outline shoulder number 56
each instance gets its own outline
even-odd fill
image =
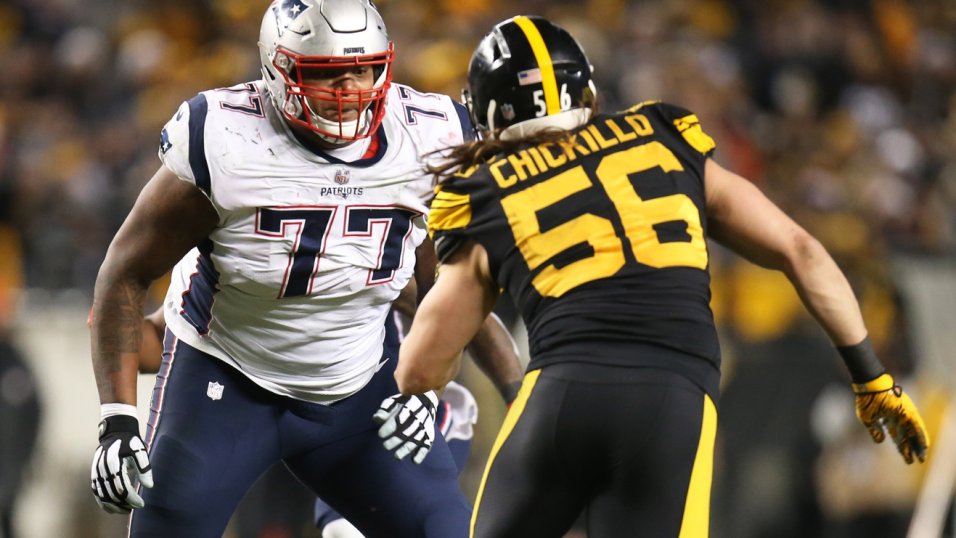
[[[684,170],[679,161],[662,143],[656,141],[605,156],[599,164],[594,175],[609,196],[623,225],[625,238],[616,234],[611,220],[592,214],[580,215],[542,233],[537,215],[539,211],[594,185],[580,165],[545,181],[502,199],[502,206],[514,233],[517,245],[532,272],[544,266],[531,282],[542,296],[557,297],[578,286],[594,280],[611,276],[625,265],[624,249],[629,248],[640,263],[657,268],[682,266],[705,269],[709,261],[698,209],[689,196],[680,193],[646,200],[641,199],[629,180],[628,176],[659,168],[665,172]],[[661,242],[654,226],[675,221],[686,223],[687,241]],[[593,248],[594,254],[558,268],[552,261],[559,254],[581,244],[588,244]]]

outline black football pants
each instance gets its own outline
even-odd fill
[[[679,374],[663,369],[601,366],[582,363],[555,364],[528,373],[493,446],[479,490],[472,521],[472,538],[561,538],[583,511],[589,538],[705,538],[708,534],[713,452],[717,419],[715,405],[702,389]]]

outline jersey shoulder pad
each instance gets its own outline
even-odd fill
[[[716,147],[716,143],[703,129],[697,116],[690,111],[680,106],[659,101],[645,101],[626,111],[644,113],[653,119],[659,119],[667,128],[674,129],[680,134],[685,142],[698,153],[704,156],[711,156]]]
[[[471,194],[458,189],[456,185],[439,185],[435,190],[435,195],[431,202],[431,206],[428,219],[429,231],[461,230],[468,227],[471,222]]]
[[[261,84],[248,82],[229,87],[203,91],[183,104],[164,129],[163,139],[160,150],[160,156],[164,163],[181,178],[192,182],[212,199],[211,164],[214,169],[223,169],[223,162],[231,162],[238,158],[256,152],[251,149],[259,143],[254,138],[267,130],[263,122],[268,122],[266,108],[268,101]]]
[[[472,216],[471,199],[471,193],[461,191],[456,184],[443,184],[435,188],[435,195],[431,203],[428,221],[428,231],[434,242],[439,262],[445,262],[460,247],[465,238],[465,231],[471,223]]]
[[[190,163],[190,155],[195,145],[196,139],[202,139],[201,133],[196,132],[202,130],[204,126],[200,122],[204,122],[205,98],[201,93],[187,101],[183,102],[172,117],[167,122],[161,130],[158,155],[163,164],[181,178],[196,183],[195,173]],[[198,108],[204,109],[201,113]]]
[[[650,106],[661,102],[657,100],[647,100],[636,104],[627,109],[622,112],[626,113],[630,113],[639,111],[646,106],[650,108]]]
[[[391,114],[417,138],[425,152],[443,149],[458,145],[475,137],[475,132],[465,107],[444,94],[421,92],[403,84],[393,84],[389,90],[388,105]]]

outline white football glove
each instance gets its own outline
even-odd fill
[[[410,395],[396,394],[385,399],[373,417],[374,421],[381,425],[378,432],[387,450],[393,450],[396,458],[402,459],[411,453],[413,463],[420,464],[424,459],[434,443],[436,410],[438,399],[435,391],[429,391],[423,394]]]
[[[110,513],[129,513],[132,509],[145,507],[145,503],[136,491],[137,483],[150,489],[153,485],[151,469],[145,445],[139,434],[138,418],[128,415],[114,415],[101,420],[99,436],[100,445],[95,451],[91,469],[91,486],[97,502],[102,509]]]
[[[364,535],[349,522],[343,518],[329,522],[322,531],[322,538],[364,538]]]
[[[472,393],[465,387],[454,381],[449,381],[442,394],[441,401],[448,404],[444,420],[439,425],[439,430],[446,441],[457,440],[470,441],[474,436],[474,426],[477,422],[478,416],[478,405]]]

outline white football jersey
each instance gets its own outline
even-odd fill
[[[423,170],[424,154],[461,143],[470,126],[464,107],[444,95],[424,94],[394,83],[388,93],[386,115],[376,135],[334,152],[318,154],[299,144],[271,104],[262,81],[203,92],[182,105],[163,130],[159,153],[164,164],[182,179],[193,183],[206,194],[219,214],[218,228],[175,266],[164,305],[167,325],[179,339],[235,366],[253,381],[274,393],[325,404],[349,396],[364,386],[378,368],[383,351],[384,323],[391,303],[413,275],[416,248],[426,237],[425,216],[433,179]]]

